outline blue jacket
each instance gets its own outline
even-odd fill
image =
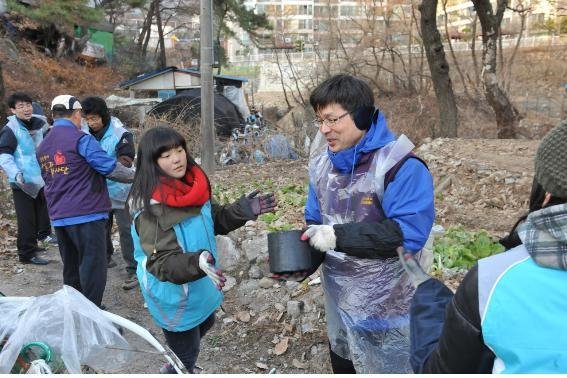
[[[401,166],[393,180],[387,187],[382,198],[382,207],[386,218],[392,219],[398,223],[403,233],[403,244],[406,249],[415,253],[421,250],[427,241],[435,217],[434,204],[434,192],[432,176],[424,164],[417,159],[410,158]],[[387,144],[395,140],[394,134],[388,129],[386,120],[381,111],[378,116],[362,139],[356,146],[334,153],[328,150],[328,155],[335,169],[342,173],[349,173],[358,163],[362,154],[373,152],[378,150]],[[307,223],[322,223],[319,203],[314,188],[310,184],[305,211],[305,219]]]
[[[215,311],[221,304],[223,297],[222,293],[217,289],[209,277],[205,276],[201,278],[181,284],[177,284],[166,281],[161,281],[154,275],[147,270],[148,258],[143,248],[134,222],[131,228],[131,232],[134,244],[134,256],[137,262],[137,274],[143,296],[149,311],[157,325],[170,331],[179,332],[191,329],[199,325]],[[186,218],[173,227],[178,243],[184,253],[195,253],[199,254],[201,250],[209,250],[217,260],[216,245],[210,200],[200,208],[198,214]]]

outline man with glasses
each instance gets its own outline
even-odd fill
[[[106,103],[102,97],[91,96],[82,100],[83,115],[86,121],[82,127],[83,131],[92,134],[109,156],[114,157],[122,164],[127,167],[132,167],[135,154],[133,135],[126,129],[118,118],[111,116]],[[126,290],[132,289],[138,285],[136,273],[136,262],[134,258],[134,248],[130,228],[130,218],[125,209],[126,201],[132,185],[118,182],[107,179],[107,185],[111,202],[111,209],[107,225],[107,259],[109,268],[117,265],[112,258],[114,251],[111,235],[114,217],[118,228],[121,252],[126,265],[127,278],[121,287]]]
[[[17,221],[17,246],[19,261],[26,264],[46,265],[49,261],[36,254],[46,250],[38,246],[38,240],[43,240],[51,237],[51,228],[43,189],[44,184],[36,157],[36,147],[43,139],[44,134],[48,128],[48,124],[44,116],[33,113],[32,100],[30,96],[21,92],[16,92],[8,97],[8,105],[13,115],[8,118],[8,122],[0,132],[0,166],[7,176],[12,192]]]
[[[309,189],[304,218],[309,227],[301,237],[325,255],[321,273],[325,297],[326,315],[332,368],[334,373],[411,373],[409,362],[409,306],[413,292],[412,285],[397,258],[396,246],[402,245],[414,254],[419,253],[427,241],[434,219],[433,179],[425,164],[411,152],[413,145],[404,135],[397,139],[388,128],[383,113],[374,106],[373,92],[367,83],[353,76],[340,74],[330,78],[314,89],[309,99],[316,115],[314,124],[319,130],[318,138],[322,141],[321,148],[313,147],[309,165]]]
[[[37,149],[37,158],[40,164],[42,176],[45,182],[45,191],[49,214],[57,235],[61,257],[63,262],[63,274],[64,284],[74,287],[100,308],[106,283],[107,273],[106,246],[106,224],[111,205],[105,177],[121,182],[133,182],[134,171],[125,167],[112,157],[108,156],[94,137],[80,130],[82,119],[82,106],[75,97],[68,95],[60,95],[53,99],[51,108],[54,121],[52,129]]]

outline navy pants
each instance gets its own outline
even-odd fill
[[[95,304],[100,307],[104,293],[107,277],[106,242],[105,231],[106,233],[106,219],[79,224],[60,227],[55,227],[59,249],[63,263],[63,276],[64,284],[71,286],[78,290],[88,299]]]
[[[38,249],[38,245],[37,241],[43,239],[51,234],[51,226],[47,208],[46,200],[42,188],[35,199],[31,197],[23,191],[19,189],[12,188],[13,198],[17,221],[17,245],[18,255],[22,258],[27,259],[33,257]]]
[[[168,345],[181,361],[189,373],[193,373],[194,366],[197,360],[200,349],[200,340],[213,325],[215,318],[215,313],[213,313],[199,325],[186,331],[178,332],[174,332],[163,329],[164,334]]]

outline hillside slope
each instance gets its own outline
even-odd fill
[[[6,38],[0,38],[0,60],[2,64],[5,89],[7,95],[16,90],[28,92],[36,100],[42,103],[43,107],[47,110],[52,98],[60,94],[68,93],[80,97],[87,95],[107,95],[122,78],[108,66],[87,67],[74,62],[66,58],[57,59],[49,56],[40,51],[37,46],[28,41],[22,39],[15,42]]]

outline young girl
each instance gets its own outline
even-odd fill
[[[135,249],[134,256],[137,262],[137,274],[143,296],[154,321],[162,328],[168,345],[184,364],[188,372],[192,373],[198,356],[200,340],[213,325],[215,312],[223,300],[222,289],[225,279],[220,269],[216,267],[216,251],[215,234],[225,234],[244,225],[246,221],[256,219],[259,214],[275,210],[276,202],[273,193],[258,196],[258,190],[230,205],[221,206],[211,202],[211,187],[207,176],[188,153],[184,138],[172,128],[158,127],[148,130],[141,138],[138,149],[137,169],[129,200],[133,222],[132,233]]]

